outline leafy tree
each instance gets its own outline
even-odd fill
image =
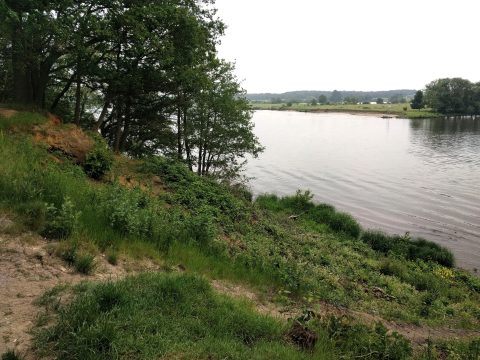
[[[423,91],[419,90],[418,90],[415,95],[411,103],[411,108],[414,109],[420,109],[424,108],[423,93]]]
[[[377,98],[376,100],[377,104],[384,104],[384,102],[383,98]]]
[[[318,99],[315,98],[311,99],[310,104],[310,105],[315,106],[318,104],[317,100]]]
[[[225,26],[217,17],[212,0],[114,0],[110,1],[100,0],[30,0],[26,1],[0,0],[0,100],[17,102],[55,111],[65,120],[101,132],[115,152],[125,152],[135,157],[162,153],[184,159],[192,171],[200,163],[200,174],[221,173],[237,168],[238,160],[247,153],[257,153],[260,148],[253,134],[249,111],[241,89],[231,74],[233,67],[217,59],[216,46]],[[210,138],[211,134],[221,138]]]
[[[393,104],[405,103],[407,102],[406,98],[403,95],[399,94],[395,94],[389,98],[389,101]]]
[[[478,87],[474,84],[467,80],[459,78],[445,78],[433,81],[426,86],[425,94],[424,95],[425,103],[434,110],[442,114],[451,115],[457,115],[474,114],[478,112],[478,110],[475,99]]]
[[[342,101],[343,99],[342,93],[340,91],[334,90],[331,95],[330,98],[330,102],[334,103],[338,103]]]
[[[357,104],[359,100],[355,97],[347,97],[344,99],[345,103],[350,104]]]
[[[326,104],[328,101],[327,97],[325,96],[327,95],[323,95],[323,94],[319,96],[318,101],[319,104]]]

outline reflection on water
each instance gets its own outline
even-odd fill
[[[352,213],[365,227],[382,229],[393,234],[406,232],[432,240],[452,249],[460,266],[472,269],[480,266],[480,119],[436,119],[428,120],[382,119],[377,117],[342,114],[314,114],[290,112],[259,111],[254,114],[255,130],[266,150],[258,159],[250,160],[246,175],[255,178],[250,182],[254,193],[274,192],[281,195],[294,193],[298,189],[310,189],[316,196],[315,200],[330,203],[345,211]]]

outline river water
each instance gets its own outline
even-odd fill
[[[293,194],[298,189],[311,190],[315,201],[328,203],[355,216],[364,227],[400,234],[409,231],[412,236],[419,236],[436,242],[452,250],[459,266],[469,270],[480,268],[480,119],[431,119],[427,120],[385,119],[375,116],[328,113],[308,113],[273,111],[258,111],[254,113],[255,132],[266,149],[257,159],[249,160],[246,175],[252,178],[250,184],[254,194],[273,193],[280,195]]]

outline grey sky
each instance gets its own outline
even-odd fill
[[[430,81],[442,77],[461,77],[480,82],[480,0],[429,1],[423,0],[386,1],[382,0],[295,0],[217,0],[216,4],[220,16],[228,27],[219,50],[220,56],[230,61],[236,61],[238,77],[249,92],[279,92],[295,90],[381,90],[407,88],[421,88]]]

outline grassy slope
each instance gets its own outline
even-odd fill
[[[402,322],[462,328],[478,328],[480,323],[480,281],[465,272],[420,259],[409,260],[405,254],[393,248],[386,252],[366,241],[358,240],[360,228],[352,218],[327,206],[313,206],[305,193],[283,199],[267,196],[253,203],[247,200],[248,194],[240,189],[230,189],[194,175],[181,165],[161,159],[136,162],[118,159],[109,181],[97,182],[88,179],[79,166],[74,165],[60,154],[49,155],[44,146],[33,144],[27,135],[12,134],[5,125],[0,132],[0,205],[18,214],[19,219],[36,231],[42,231],[50,219],[45,214],[43,204],[48,203],[61,210],[66,202],[74,204],[74,212],[79,214],[74,231],[65,241],[65,247],[84,242],[105,252],[137,257],[148,256],[164,263],[166,268],[180,263],[191,273],[250,284],[259,290],[277,294],[277,301],[316,310],[323,301]],[[113,340],[107,338],[92,358],[106,351],[126,350],[128,343],[114,341],[143,338],[139,353],[154,358],[166,354],[156,342],[172,344],[179,358],[194,358],[194,353],[215,354],[212,358],[236,358],[307,357],[283,340],[284,328],[272,329],[272,320],[254,315],[251,310],[215,297],[200,279],[159,276],[128,280],[113,286],[128,299],[119,309],[100,318],[83,313],[85,327],[76,328],[74,333],[86,341],[77,344],[60,328],[75,320],[75,306],[79,306],[96,291],[95,287],[80,289],[72,305],[59,308],[62,321],[45,332],[60,354],[72,347],[81,352],[91,335],[107,326]],[[364,356],[386,341],[404,358],[406,346],[382,333],[381,329],[360,328],[352,338],[350,325],[331,323],[311,324],[321,334],[317,349],[318,356]],[[176,305],[188,312],[188,316],[165,307],[166,315],[158,314],[154,299],[163,289],[151,294],[150,288],[166,282],[194,299],[237,309],[231,315],[248,318],[238,330],[249,333],[258,328],[261,335],[248,350],[240,335],[229,333],[220,340],[212,340],[216,335],[213,324],[223,320],[222,310],[208,317],[209,307],[194,307],[186,295],[178,297]],[[181,332],[187,341],[176,342],[150,333],[142,338],[137,328],[125,329],[125,321],[149,330],[152,321],[184,324],[171,330]],[[20,114],[9,120],[9,125],[24,117],[38,123],[38,116]],[[145,291],[145,304],[138,304],[134,292]],[[127,318],[132,306],[138,306],[138,318]],[[462,344],[453,349],[466,347],[465,354],[473,350]],[[121,185],[115,180],[130,179],[128,183]],[[200,333],[196,327],[209,329]],[[300,215],[295,221],[290,215]],[[121,353],[127,358],[132,354]]]
[[[440,115],[427,109],[417,110],[411,109],[410,104],[359,104],[340,104],[318,105],[312,105],[304,103],[298,103],[288,106],[285,104],[257,103],[252,103],[252,108],[256,110],[278,110],[308,112],[342,112],[365,113],[373,113],[393,115],[412,119],[431,118],[439,117]]]

